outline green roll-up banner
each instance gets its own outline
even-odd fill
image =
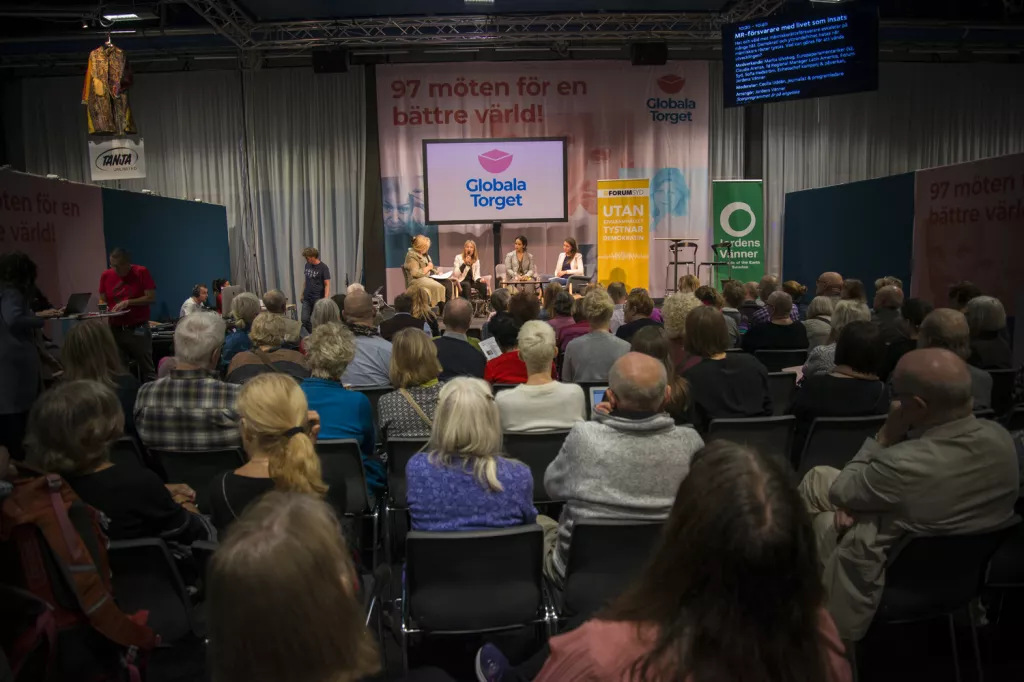
[[[712,184],[712,215],[714,243],[732,242],[731,265],[731,277],[742,282],[759,281],[764,275],[764,255],[765,249],[763,211],[763,180],[714,180]],[[730,267],[718,268],[717,288],[721,286],[721,281],[730,278]]]

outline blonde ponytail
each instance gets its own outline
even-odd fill
[[[327,491],[327,486],[322,479],[320,461],[311,438],[304,432],[290,437],[282,436],[288,440],[276,453],[271,453],[269,461],[269,474],[275,484],[275,489],[286,492],[297,492],[317,495],[322,497]]]

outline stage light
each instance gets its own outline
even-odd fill
[[[120,14],[107,14],[103,15],[103,18],[110,21],[132,21],[140,19],[139,15],[134,13],[122,13]]]

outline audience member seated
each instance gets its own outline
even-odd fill
[[[617,281],[609,283],[607,288],[607,292],[611,298],[614,305],[614,309],[609,328],[612,334],[615,334],[620,327],[625,323],[624,313],[625,303],[628,292],[626,285],[622,282]]]
[[[555,301],[559,293],[567,293],[561,284],[556,281],[552,281],[544,288],[541,308],[537,319],[546,322],[555,318]],[[571,309],[569,314],[571,315]]]
[[[310,317],[311,330],[320,325],[331,322],[340,323],[342,318],[340,310],[332,298],[324,298],[317,301],[314,305]]]
[[[508,312],[508,306],[511,299],[511,290],[504,288],[499,288],[492,293],[490,299],[491,312],[481,331],[481,339],[485,340],[492,337],[489,328],[489,322],[496,314]]]
[[[663,408],[671,416],[677,425],[691,424],[692,420],[686,381],[676,371],[677,365],[672,354],[673,346],[666,330],[656,326],[651,326],[643,328],[635,334],[631,343],[631,351],[649,356],[661,361],[665,365],[670,393],[669,399]]]
[[[689,357],[685,349],[685,328],[687,315],[702,304],[693,293],[675,293],[664,299],[662,310],[665,330],[671,345],[671,354],[674,368],[680,368],[685,365]]]
[[[610,333],[609,325],[613,309],[612,299],[606,292],[595,288],[587,293],[583,299],[582,308],[589,325],[589,332],[570,341],[566,346],[562,370],[562,380],[567,382],[588,383],[603,382],[607,381],[610,369],[615,362],[629,351],[629,343],[621,337]],[[630,294],[630,298],[639,301],[643,298],[640,294]],[[630,313],[630,304],[627,302],[627,320],[631,320]],[[620,332],[630,326],[630,322],[620,327]],[[567,332],[573,327],[568,327],[563,332]],[[641,327],[635,327],[634,333]]]
[[[971,282],[965,280],[950,286],[948,291],[949,307],[953,308],[965,314],[968,302],[982,295],[980,288]]]
[[[489,386],[479,379],[459,377],[445,384],[441,392],[427,450],[412,456],[406,468],[409,507],[413,530],[436,531],[457,531],[507,527],[534,523],[538,516],[533,504],[533,478],[530,468],[520,462],[502,457],[502,437],[500,415]]]
[[[834,305],[838,303],[841,298],[844,280],[841,274],[836,272],[824,272],[817,278],[815,296],[826,296],[832,299]]]
[[[731,347],[740,347],[740,334],[738,325],[735,319],[730,315],[725,314],[724,310],[725,304],[725,300],[723,296],[712,287],[704,285],[698,288],[694,295],[699,300],[702,305],[712,306],[722,312],[726,322],[730,337]]]
[[[807,361],[802,370],[803,376],[807,377],[831,372],[835,366],[834,358],[836,342],[844,326],[852,321],[871,321],[871,313],[865,304],[856,300],[841,300],[835,306],[831,321],[831,331],[827,344],[816,347],[809,352]]]
[[[608,412],[595,408],[592,421],[577,422],[545,474],[545,489],[552,499],[566,501],[555,533],[545,517],[539,520],[546,529],[545,574],[558,585],[564,580],[572,529],[576,522],[588,519],[654,521],[667,519],[678,486],[688,473],[691,456],[704,445],[702,439],[692,428],[677,426],[664,408],[670,397],[664,362],[639,353],[628,353],[615,362],[609,374],[609,387],[605,396]]]
[[[365,628],[365,611],[358,587],[359,580],[336,517],[325,503],[307,494],[271,492],[248,508],[211,559],[207,574],[208,667],[210,678],[219,682],[343,681],[372,679],[381,667],[374,636]]]
[[[214,313],[196,312],[179,321],[174,332],[175,367],[167,377],[143,385],[138,392],[135,407],[135,421],[137,432],[143,443],[148,449],[195,452],[238,447],[240,443],[236,409],[236,402],[241,386],[214,378],[212,373],[218,365],[225,331],[225,321]]]
[[[254,320],[250,334],[251,350],[237,353],[229,366],[226,378],[231,383],[243,384],[256,376],[267,373],[283,373],[299,381],[310,375],[304,357],[300,351],[282,348],[287,327],[284,317],[270,313],[262,313]],[[333,306],[333,302],[328,299],[322,299],[316,303],[326,301]]]
[[[808,346],[810,350],[827,343],[831,332],[831,320],[834,306],[832,298],[825,296],[816,296],[807,307],[807,318],[803,323],[807,334]]]
[[[430,295],[426,289],[420,288],[409,292],[412,299],[411,313],[412,317],[424,325],[424,329],[428,329],[431,337],[440,335],[440,330],[437,321],[436,315],[431,308],[431,302]]]
[[[380,397],[378,407],[380,430],[384,439],[396,437],[429,437],[441,387],[438,378],[442,370],[433,341],[423,333],[412,329],[405,329],[394,335],[390,371],[391,384],[396,390]]]
[[[259,299],[254,293],[244,292],[232,298],[231,307],[231,313],[234,329],[223,341],[223,348],[220,360],[220,371],[225,374],[229,365],[237,353],[250,350],[251,346],[249,332],[255,319],[261,312]]]
[[[209,494],[212,521],[221,533],[241,516],[248,505],[270,490],[303,493],[321,497],[326,493],[327,487],[322,478],[320,460],[315,450],[314,440],[319,429],[317,413],[311,413],[302,389],[294,382],[279,374],[267,374],[255,378],[245,385],[238,399],[241,437],[248,462],[234,471],[221,473],[211,481]]]
[[[968,361],[971,365],[985,370],[1000,369],[1010,369],[1013,365],[1013,353],[1008,341],[1005,309],[998,299],[988,296],[978,296],[967,302],[965,314],[970,330],[970,347],[971,353]]]
[[[693,454],[689,472],[679,487],[662,535],[641,575],[609,608],[574,630],[553,638],[536,682],[648,680],[732,680],[849,682],[853,677],[834,623],[825,608],[812,530],[783,463],[732,443],[716,442]],[[494,645],[485,645],[478,655],[478,667],[488,680],[516,679],[506,659]],[[699,633],[690,630],[699,624]]]
[[[654,308],[654,303],[647,291],[640,288],[634,288],[626,299],[624,310],[624,318],[625,322],[615,333],[616,337],[628,343],[636,332],[646,326],[660,324],[655,320],[651,318]]]
[[[762,278],[758,287],[758,292],[760,297],[761,305],[750,317],[750,324],[751,328],[756,326],[770,323],[774,319],[773,314],[768,307],[768,302],[772,292],[781,291],[777,276],[767,275]],[[789,313],[793,322],[800,322],[800,312],[796,305],[792,304]]]
[[[789,280],[782,283],[782,290],[791,296],[793,304],[797,306],[801,322],[807,320],[807,313],[808,303],[804,302],[804,296],[807,291],[807,287],[794,280]]]
[[[520,327],[528,321],[539,319],[540,309],[540,300],[534,292],[522,290],[517,292],[511,297],[508,307],[508,313]]]
[[[903,337],[903,328],[900,310],[904,299],[903,291],[895,286],[889,285],[877,289],[874,300],[874,309],[872,313],[872,321],[878,325],[882,331],[884,343],[889,344]]]
[[[902,280],[900,278],[893,276],[883,276],[883,277],[876,279],[874,284],[876,291],[887,286],[894,286],[902,291],[904,287]]]
[[[274,288],[263,295],[263,304],[267,313],[279,316],[285,320],[286,329],[283,346],[298,350],[302,339],[309,334],[302,325],[301,321],[287,317],[287,300],[283,292]]]
[[[423,332],[428,332],[429,328],[422,320],[412,316],[413,299],[411,293],[407,292],[397,295],[394,302],[395,315],[380,324],[379,330],[382,337],[391,342],[394,335],[402,329],[411,328]]]
[[[970,334],[967,320],[963,314],[950,308],[940,308],[929,313],[922,322],[919,332],[917,344],[919,349],[938,348],[949,350],[965,361],[970,357]],[[970,376],[975,410],[981,410],[990,408],[993,382],[991,375],[986,371],[969,364],[967,370]]]
[[[528,377],[526,383],[509,390],[499,392],[495,397],[501,417],[501,426],[505,432],[539,432],[571,428],[575,422],[587,419],[584,392],[578,385],[554,381],[552,377],[552,364],[557,352],[554,330],[547,324],[539,321],[529,321],[521,328],[518,335],[518,354],[527,367]]]
[[[311,409],[320,415],[320,437],[324,439],[353,439],[359,442],[369,488],[373,491],[382,489],[386,479],[383,464],[373,457],[376,444],[376,433],[373,422],[373,413],[369,398],[363,394],[345,387],[342,380],[354,358],[359,355],[359,340],[346,328],[336,323],[329,323],[316,328],[306,342],[308,349],[307,357],[312,376],[301,384]]]
[[[702,306],[692,311],[687,317],[685,342],[687,354],[701,359],[682,373],[687,382],[693,407],[694,424],[700,432],[706,432],[711,419],[768,416],[772,415],[772,401],[768,386],[768,374],[763,364],[751,355],[743,353],[726,353],[729,346],[728,330],[722,313],[713,308]]]
[[[793,453],[801,453],[812,423],[817,417],[850,417],[887,414],[889,406],[889,393],[884,383],[879,380],[878,372],[886,351],[881,328],[872,322],[854,321],[843,328],[836,345],[835,358],[836,366],[829,374],[821,374],[806,378],[796,392],[788,412],[797,417],[797,428]]]
[[[483,378],[487,361],[476,339],[467,336],[473,317],[473,305],[465,298],[456,298],[446,304],[443,316],[445,327],[444,335],[433,340],[442,369],[439,379],[444,382],[457,376],[468,376]]]
[[[557,333],[562,329],[575,323],[572,313],[574,301],[573,296],[565,291],[561,291],[555,298],[553,304],[553,314],[547,321],[554,331],[557,338]]]
[[[722,296],[725,303],[721,310],[728,321],[730,318],[736,325],[738,332],[743,335],[749,327],[749,320],[744,316],[740,310],[744,302],[745,292],[741,283],[734,280],[728,280],[722,284]]]
[[[497,315],[490,321],[493,337],[502,351],[501,355],[487,362],[483,378],[491,384],[517,384],[526,383],[528,376],[526,365],[518,355],[518,337],[520,326],[508,313],[502,313]]]
[[[30,413],[26,437],[29,464],[44,472],[61,474],[84,502],[100,511],[109,520],[104,530],[110,539],[117,540],[158,537],[172,543],[187,545],[195,541],[216,539],[214,530],[194,506],[195,493],[185,484],[164,485],[156,473],[147,468],[130,464],[116,465],[109,458],[110,447],[123,435],[123,414],[120,402],[110,387],[93,380],[74,380],[61,383],[38,397]],[[206,314],[197,311],[187,318]]]
[[[840,296],[842,300],[849,300],[858,301],[866,305],[867,301],[865,288],[861,280],[855,279],[845,279]]]
[[[889,552],[906,534],[919,533],[931,535],[978,533],[1004,522],[1012,516],[1019,491],[1018,463],[1011,436],[1000,424],[972,416],[971,380],[966,364],[951,351],[934,348],[908,352],[900,361],[892,378],[895,397],[886,422],[875,439],[867,439],[854,459],[840,471],[829,467],[815,467],[805,477],[799,488],[812,520],[828,593],[828,607],[843,639],[861,640],[870,625],[881,596],[885,578],[885,563]]]
[[[775,291],[769,297],[764,308],[770,312],[771,320],[770,324],[760,324],[753,327],[743,336],[742,345],[744,352],[753,353],[759,350],[773,350],[804,349],[808,348],[808,339],[806,330],[802,322],[793,320],[792,311],[794,307],[790,295],[782,291]]]
[[[345,322],[349,329],[355,336],[355,355],[348,365],[341,382],[346,386],[361,387],[388,386],[389,382],[390,360],[392,351],[390,342],[380,336],[374,323],[374,310],[371,297],[366,292],[356,292],[347,296],[345,303]]]
[[[567,325],[557,332],[557,341],[560,353],[564,355],[569,342],[575,339],[585,335],[591,331],[590,323],[587,319],[585,312],[585,297],[575,299],[573,304],[572,315],[575,322],[571,325]]]
[[[933,306],[928,302],[915,298],[907,298],[901,306],[901,322],[902,332],[900,336],[889,344],[886,351],[886,355],[879,373],[880,380],[887,382],[901,357],[907,353],[917,348],[920,327],[925,317],[933,311]]]
[[[689,293],[695,293],[697,289],[701,286],[698,278],[693,274],[689,273],[681,276],[678,281],[678,290],[676,293],[684,294]]]
[[[64,368],[63,379],[67,381],[84,380],[97,381],[113,389],[121,405],[124,416],[124,432],[135,436],[134,409],[140,383],[125,367],[109,325],[104,320],[90,320],[72,325],[65,336],[61,352],[61,362]]]
[[[759,284],[754,282],[750,282],[742,284],[744,296],[740,309],[741,316],[747,320],[748,324],[748,328],[754,324],[754,316],[764,304],[758,300],[759,292]]]

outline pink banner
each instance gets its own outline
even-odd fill
[[[707,260],[710,232],[708,216],[708,67],[704,61],[674,62],[662,67],[636,67],[619,62],[549,62],[398,65],[377,67],[377,83],[388,294],[390,299],[405,289],[401,269],[411,237],[422,232],[432,239],[432,256],[440,266],[451,267],[465,240],[476,240],[485,274],[491,274],[494,247],[490,225],[424,225],[421,141],[427,138],[568,137],[568,223],[508,224],[502,231],[502,260],[518,235],[526,236],[539,273],[552,274],[565,237],[574,236],[586,263],[597,263],[596,242],[597,180],[606,179],[650,178],[652,195],[650,229],[651,256],[649,282],[628,282],[629,286],[647,286],[655,296],[663,295],[669,278],[667,248],[654,237],[688,237],[701,239],[698,260]]]

